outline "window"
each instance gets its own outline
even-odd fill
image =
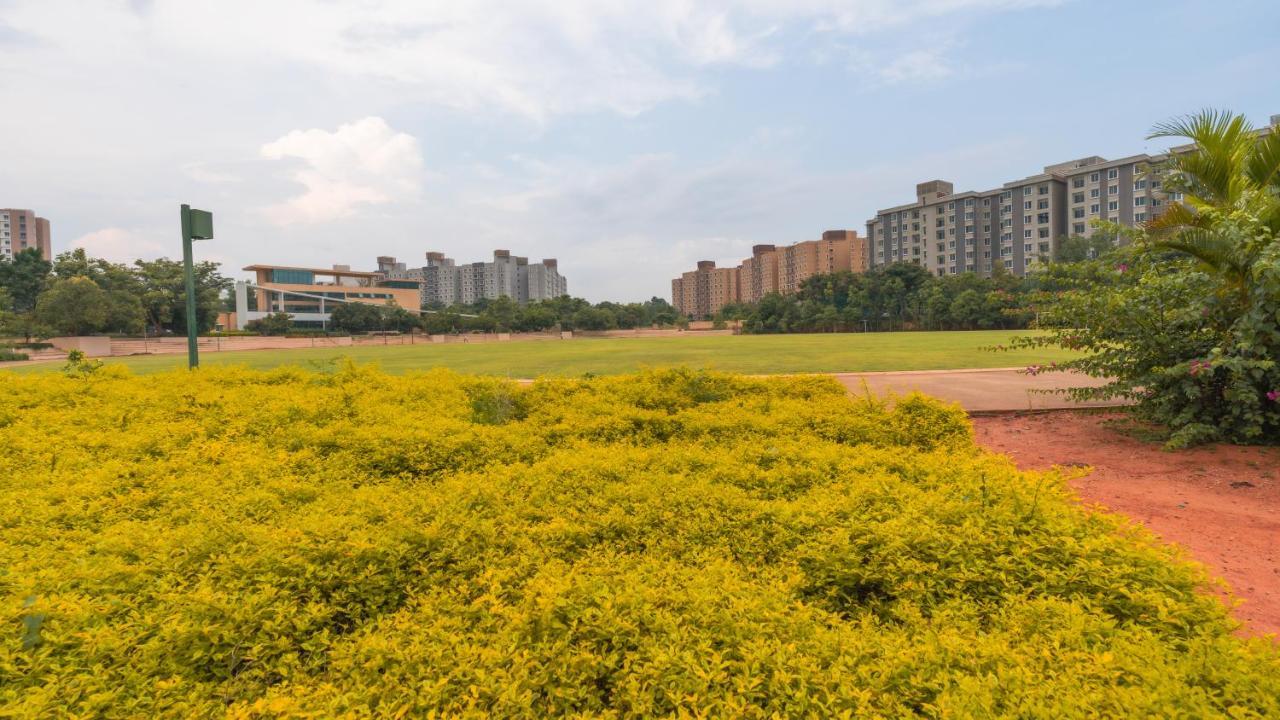
[[[949,228],[947,232],[948,232],[948,235],[954,237],[956,233],[956,232],[955,228]]]
[[[1025,243],[1024,246],[1024,253],[1031,253],[1033,245],[1030,243]]]
[[[948,247],[951,249],[955,249],[956,245],[956,242],[957,241],[953,240],[948,243]]]
[[[1145,189],[1147,186],[1147,182],[1145,179],[1141,179],[1134,182],[1133,187],[1135,191]]]
[[[1140,207],[1145,206],[1147,198],[1143,197],[1134,197],[1134,207]]]
[[[1095,172],[1090,174],[1089,181],[1092,183],[1097,183],[1099,180],[1099,173]]]
[[[1147,217],[1145,212],[1138,212],[1134,214],[1134,221],[1139,223],[1146,222]]]
[[[1023,205],[1024,206],[1024,210],[1031,210],[1032,208],[1032,201],[1025,201]]]
[[[950,255],[949,253],[949,260],[953,263],[956,259],[956,255],[955,253],[951,253]]]
[[[1108,195],[1118,195],[1118,191],[1119,189],[1118,185],[1110,185],[1108,188]]]
[[[1108,172],[1108,179],[1114,179],[1118,178],[1118,168],[1111,168]]]
[[[1094,199],[1099,198],[1100,194],[1099,188],[1092,188],[1090,191],[1090,198]]]
[[[954,224],[956,220],[955,215],[949,215],[947,218],[947,223],[950,224]]]
[[[1089,209],[1090,214],[1095,215],[1099,214],[1099,204],[1090,204],[1090,211]]]
[[[941,240],[945,239],[945,233],[943,230],[940,230],[936,231],[936,239]]]
[[[974,219],[974,211],[968,211],[964,213],[964,218],[966,221],[970,221]]]
[[[1041,184],[1038,189],[1038,193],[1041,195],[1047,195],[1049,191],[1049,188],[1047,184]]]
[[[989,207],[990,203],[990,198],[984,198],[983,201],[983,207]]]
[[[1032,229],[1028,228],[1024,230],[1024,239],[1028,239],[1032,237]]]
[[[1045,239],[1049,238],[1050,234],[1050,230],[1047,228],[1039,228],[1037,234],[1039,239]]]
[[[983,233],[988,235],[991,231],[991,225],[989,224],[984,224],[983,227]]]
[[[1029,186],[1023,188],[1023,193],[1024,197],[1027,196],[1031,196],[1033,193],[1033,188]]]
[[[983,254],[983,258],[986,259],[990,259],[991,257],[991,252],[989,251],[984,251]]]
[[[1072,188],[1082,188],[1084,185],[1084,177],[1073,177]]]
[[[1084,193],[1074,193],[1072,197],[1072,203],[1083,203],[1085,198]]]
[[[948,210],[954,210],[955,205],[954,201],[950,201],[948,204]]]
[[[1086,227],[1084,223],[1077,223],[1073,225],[1073,233],[1077,235],[1081,235],[1085,233],[1085,229]]]
[[[1048,253],[1050,249],[1050,243],[1042,243],[1044,242],[1038,244],[1038,251],[1041,253]]]
[[[1001,193],[1000,198],[1001,201],[1010,200],[1011,198],[1011,191],[1006,191]]]
[[[1073,219],[1080,219],[1084,218],[1085,213],[1084,208],[1074,208],[1072,212]]]
[[[1119,205],[1118,201],[1109,201],[1108,206],[1108,211],[1117,211]]]
[[[944,243],[937,243],[936,246],[936,250],[940,253],[944,253],[946,248]]]
[[[1049,213],[1039,213],[1037,216],[1037,224],[1045,224],[1049,223]]]
[[[1006,269],[1011,269],[1013,266],[1012,260],[1004,260],[1004,265]]]
[[[944,219],[941,215],[936,219],[935,226],[939,228],[944,227],[945,224]]]
[[[1045,199],[1037,201],[1037,209],[1042,210],[1048,209],[1049,205],[1049,201]]]
[[[972,198],[966,198],[964,202],[964,205],[967,209],[967,207],[973,207],[974,205],[974,199]]]
[[[1005,205],[1000,207],[1000,214],[1010,214],[1012,211],[1012,205]]]

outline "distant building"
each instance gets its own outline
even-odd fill
[[[1164,190],[1170,157],[1193,150],[1195,145],[1183,145],[1158,155],[1140,154],[1113,160],[1091,156],[1043,167],[1043,172],[989,190],[956,192],[952,183],[937,179],[917,184],[915,202],[880,210],[867,224],[868,267],[876,267],[898,262],[914,263],[937,275],[971,273],[988,276],[999,266],[1020,277],[1040,263],[1053,259],[1062,238],[1074,236],[1089,237],[1096,231],[1092,221],[1107,221],[1134,228],[1159,216],[1172,204],[1181,201],[1181,195]],[[1272,126],[1280,122],[1280,116],[1271,117]],[[1270,132],[1266,127],[1259,134]]]
[[[567,280],[559,273],[557,259],[545,259],[536,264],[530,264],[527,258],[511,255],[509,250],[494,250],[492,261],[457,265],[454,260],[437,251],[426,252],[427,264],[420,268],[405,268],[400,264],[400,269],[388,271],[386,277],[390,280],[403,279],[420,283],[422,305],[440,305],[471,304],[483,299],[509,297],[521,304],[552,299],[567,294]],[[393,258],[383,258],[395,264]]]
[[[234,329],[243,329],[248,322],[276,312],[290,313],[296,327],[326,329],[334,306],[346,302],[358,302],[378,305],[395,304],[414,311],[419,309],[420,288],[417,283],[389,280],[383,271],[352,271],[348,265],[336,265],[331,269],[265,265],[251,265],[242,269],[256,274],[253,286],[256,309],[249,310],[249,283],[241,282],[236,283],[236,311],[234,321]]]
[[[36,216],[31,209],[0,209],[0,257],[11,259],[15,254],[29,248],[37,248],[45,260],[52,260],[51,233],[50,224],[47,219]]]
[[[684,315],[696,318],[713,316],[725,305],[738,302],[756,302],[770,293],[789,294],[797,292],[809,277],[843,271],[863,272],[866,267],[866,242],[853,230],[833,230],[824,232],[821,240],[805,241],[782,247],[768,244],[755,245],[752,249],[752,255],[735,268],[716,268],[714,261],[699,261],[696,270],[684,273],[672,281],[672,304]]]

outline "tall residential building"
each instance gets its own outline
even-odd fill
[[[753,246],[751,257],[744,260],[736,268],[716,268],[714,261],[699,261],[697,269],[672,280],[672,304],[684,315],[701,318],[713,315],[727,304],[738,302],[757,302],[770,293],[790,294],[796,292],[809,277],[842,271],[862,272],[865,268],[866,242],[857,235],[856,231],[834,230],[824,232],[821,240],[804,241],[780,248],[774,245],[764,244]]]
[[[672,303],[682,315],[702,318],[714,315],[725,305],[739,301],[739,285],[740,273],[739,268],[716,268],[714,261],[698,261],[696,270],[683,273],[681,277],[672,280]]]
[[[951,182],[936,179],[917,185],[915,202],[884,209],[867,222],[868,268],[899,262],[915,263],[938,275],[972,272],[987,276],[999,265],[1018,276],[1053,257],[1063,237],[1093,235],[1093,220],[1105,220],[1132,227],[1154,219],[1181,196],[1164,190],[1170,155],[1194,150],[1194,145],[1183,145],[1157,155],[1139,154],[1111,161],[1095,155],[1045,167],[1041,173],[988,190],[956,193]],[[1271,126],[1280,125],[1280,115],[1271,117]],[[1259,134],[1270,132],[1266,127]]]
[[[525,257],[512,256],[508,250],[494,250],[493,262],[481,262],[459,265],[442,253],[433,251],[426,253],[427,266],[405,269],[392,258],[385,258],[402,267],[387,272],[388,279],[405,279],[419,282],[421,289],[421,304],[426,305],[470,304],[482,299],[495,299],[503,296],[512,298],[521,304],[551,299],[567,294],[567,280],[559,274],[557,260],[544,258],[540,263],[531,265]]]
[[[0,257],[11,258],[17,253],[29,248],[37,248],[45,260],[52,260],[51,235],[50,223],[47,219],[36,216],[31,209],[0,209]]]

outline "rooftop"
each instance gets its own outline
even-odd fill
[[[348,269],[318,268],[260,264],[243,267],[243,271],[281,270],[285,270],[309,272],[318,275],[325,275],[337,277],[375,278],[381,276],[379,272],[365,271],[353,271]]]

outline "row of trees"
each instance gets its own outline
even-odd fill
[[[40,336],[103,333],[134,334],[186,334],[187,323],[185,304],[186,298],[182,262],[163,258],[152,261],[136,261],[131,267],[88,256],[82,248],[60,254],[51,262],[44,260],[35,248],[16,253],[12,260],[0,258],[0,335]],[[196,324],[201,333],[213,329],[222,306],[221,295],[231,287],[231,281],[220,274],[216,263],[202,262],[195,266],[197,297]]]
[[[669,302],[655,297],[645,302],[624,304],[604,302],[593,305],[583,298],[562,297],[521,306],[510,298],[485,299],[470,305],[438,306],[428,307],[420,316],[396,305],[380,306],[361,303],[338,304],[331,313],[330,326],[333,331],[353,333],[421,331],[433,334],[450,334],[466,332],[535,332],[551,330],[603,330],[658,326],[663,327],[683,326],[687,323]],[[286,313],[277,313],[247,324],[246,329],[270,335],[286,334],[293,323]]]
[[[872,331],[915,329],[937,330],[1011,328],[1025,328],[1035,315],[1025,300],[1036,287],[1035,280],[1019,279],[1000,267],[990,279],[971,274],[935,276],[916,264],[898,263],[859,273],[842,272],[811,277],[792,295],[770,294],[755,304],[737,304],[724,307],[716,318],[722,320],[742,320],[744,331],[754,333]]]

